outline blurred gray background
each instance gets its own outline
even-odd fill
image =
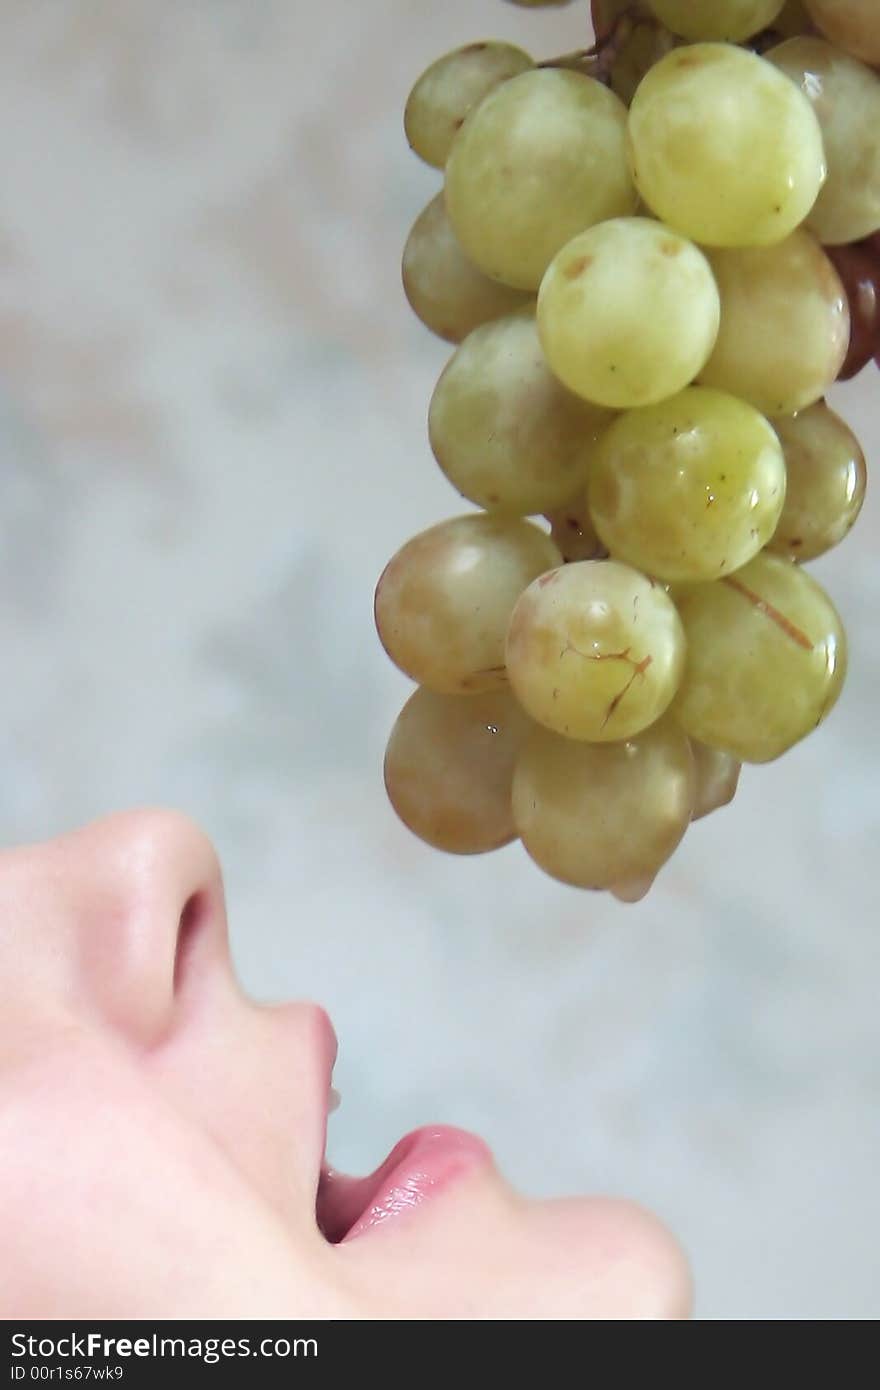
[[[838,602],[852,637],[849,685],[829,723],[779,764],[747,771],[734,806],[695,827],[647,901],[634,909],[560,887],[540,875],[517,848],[460,862],[428,851],[397,823],[384,798],[380,769],[385,736],[409,687],[381,652],[370,618],[373,584],[387,557],[415,531],[463,508],[431,460],[424,425],[431,388],[448,351],[410,316],[399,286],[399,256],[408,227],[439,181],[407,151],[400,120],[407,89],[428,61],[464,41],[506,36],[545,57],[585,42],[586,4],[531,13],[491,0],[0,0],[0,615],[3,664],[0,760],[0,837],[5,844],[48,836],[105,811],[145,803],[176,804],[204,823],[224,858],[235,951],[247,984],[261,996],[311,995],[328,1005],[340,1035],[341,1112],[331,1121],[330,1153],[340,1167],[371,1168],[405,1129],[440,1118],[484,1132],[511,1178],[535,1194],[604,1188],[654,1205],[685,1241],[697,1274],[700,1316],[715,1319],[857,1319],[880,1315],[877,707],[880,504],[875,490],[850,541],[814,569]],[[873,459],[880,444],[880,377],[874,370],[836,396]]]

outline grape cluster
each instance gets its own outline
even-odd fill
[[[415,153],[443,172],[444,186],[413,225],[403,256],[404,290],[417,317],[456,347],[433,392],[428,423],[431,450],[452,486],[479,510],[442,522],[406,543],[385,568],[376,589],[376,628],[391,659],[419,685],[395,723],[384,760],[387,793],[400,818],[427,843],[452,853],[481,853],[519,838],[534,862],[560,881],[638,901],[694,820],[732,800],[742,763],[774,760],[817,727],[838,699],[846,671],[846,635],[833,603],[802,565],[842,541],[857,518],[866,488],[865,458],[853,433],[823,400],[830,385],[880,357],[880,9],[875,0],[593,0],[594,48],[542,63],[507,42],[477,42],[441,57],[416,81],[405,110],[405,130]]]

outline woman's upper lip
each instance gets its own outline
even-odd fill
[[[492,1163],[491,1153],[484,1141],[473,1134],[448,1126],[431,1126],[414,1131],[399,1141],[387,1158],[369,1177],[357,1179],[344,1176],[326,1167],[322,1170],[316,1201],[316,1217],[320,1230],[331,1243],[349,1241],[375,1228],[396,1220],[437,1197],[461,1176]]]
[[[325,1154],[329,1105],[332,1089],[333,1071],[338,1052],[337,1037],[328,1013],[323,1007],[314,1003],[298,1003],[291,1007],[295,1010],[305,1033],[310,1103],[315,1119],[314,1148],[312,1156],[314,1179],[316,1186]]]

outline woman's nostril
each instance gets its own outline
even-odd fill
[[[173,985],[175,993],[179,991],[184,980],[188,977],[198,941],[211,909],[209,893],[200,890],[190,896],[184,906],[179,919],[175,952],[173,979]]]

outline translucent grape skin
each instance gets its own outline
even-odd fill
[[[384,767],[385,785],[391,804],[403,823],[426,844],[450,853],[470,855],[494,850],[515,838],[511,797],[514,764],[532,724],[508,691],[495,691],[469,696],[447,695],[420,688],[410,697],[396,721],[387,746]]]
[[[505,687],[504,644],[509,618],[518,597],[534,578],[561,563],[561,556],[547,535],[529,522],[472,514],[445,521],[415,536],[396,553],[380,577],[375,596],[375,622],[380,639],[393,663],[419,683],[442,693],[473,693]]]
[[[536,290],[552,257],[573,235],[595,223],[634,211],[637,199],[626,160],[626,108],[614,93],[594,79],[569,70],[546,68],[523,73],[496,88],[472,112],[453,143],[446,166],[445,195],[450,221],[467,256],[488,275],[516,288]]]
[[[732,45],[705,43],[674,49],[645,76],[632,101],[629,123],[630,157],[636,186],[645,202],[660,219],[695,241],[708,246],[750,246],[777,243],[796,228],[811,211],[827,171],[819,125],[810,103],[792,82],[764,59]]]
[[[700,382],[741,397],[769,416],[794,413],[820,399],[835,381],[846,357],[850,334],[849,304],[842,282],[829,258],[811,234],[800,229],[776,246],[710,251],[709,258],[721,296],[721,323],[715,347],[700,375]]]
[[[507,638],[506,663],[511,687],[525,709],[537,722],[571,739],[607,742],[630,737],[656,721],[672,701],[681,679],[685,653],[682,627],[674,605],[662,587],[631,568],[613,561],[585,561],[570,564],[541,576],[524,591],[513,610]]]
[[[690,41],[721,41],[739,43],[773,23],[783,6],[783,0],[712,0],[711,4],[694,4],[692,0],[648,0],[650,7],[660,21],[673,32]]]
[[[807,9],[818,27],[828,39],[847,52],[871,65],[880,65],[880,26],[876,0],[805,0]]]
[[[741,770],[741,763],[731,755],[721,750],[709,747],[691,739],[691,750],[693,755],[695,771],[695,794],[692,820],[698,820],[730,803],[735,795]]]
[[[845,678],[847,649],[843,625],[828,596],[804,569],[775,555],[762,553],[735,575],[711,584],[696,585],[677,591],[676,601],[686,635],[687,659],[684,676],[672,712],[689,737],[728,752],[740,761],[761,763],[773,760],[806,736],[824,719],[837,700]]]
[[[848,246],[828,248],[828,253],[844,285],[850,309],[851,330],[848,351],[837,379],[848,380],[858,374],[871,360],[880,345],[880,245],[874,245],[880,238],[874,239]]]
[[[443,55],[429,66],[412,88],[404,112],[404,128],[409,143],[414,152],[428,164],[439,169],[444,168],[453,141],[470,110],[500,83],[531,68],[534,60],[523,50],[504,42],[486,41],[471,44]]]
[[[448,218],[442,192],[423,209],[412,228],[404,249],[402,265],[402,280],[407,299],[414,313],[429,330],[447,341],[459,344],[474,328],[533,302],[533,296],[501,284],[485,275],[468,260],[457,241]]]
[[[823,402],[787,419],[781,418],[774,422],[785,455],[788,478],[788,492],[778,527],[767,549],[795,561],[812,560],[825,553],[844,539],[857,519],[864,500],[867,479],[865,457],[856,437],[844,421]]]
[[[805,224],[824,244],[844,244],[864,238],[880,228],[880,78],[871,69],[819,38],[803,37],[792,39],[768,51],[764,56],[798,85],[812,105],[821,127],[828,168],[827,179]]]
[[[689,742],[671,720],[664,720],[634,737],[617,743],[575,743],[545,729],[534,729],[525,743],[516,764],[513,786],[513,818],[527,853],[546,872],[561,882],[583,888],[623,890],[635,881],[652,878],[678,845],[691,819],[695,789],[694,766]]]
[[[654,885],[655,875],[648,874],[637,878],[630,879],[625,882],[611,886],[609,890],[613,897],[623,904],[634,904],[643,900]]]
[[[661,223],[646,218],[612,219],[575,237],[555,256],[540,286],[537,314],[541,342],[551,368],[564,384],[586,399],[611,408],[624,409],[656,403],[687,386],[706,363],[718,335],[720,312],[719,293],[706,257],[696,247]]]
[[[527,312],[504,317],[475,330],[456,351],[438,381],[429,410],[429,436],[434,455],[450,482],[462,495],[488,511],[517,515],[537,514],[561,505],[584,486],[597,439],[613,417],[610,412],[581,400],[566,389],[551,372],[541,349],[533,313]]]
[[[602,437],[592,465],[589,489],[590,512],[598,535],[613,557],[669,582],[714,580],[745,565],[771,538],[781,514],[786,490],[785,462],[779,441],[768,421],[751,406],[725,393],[693,386],[662,403],[621,415]]]

